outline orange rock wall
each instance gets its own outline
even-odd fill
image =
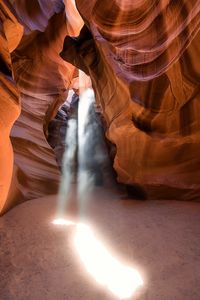
[[[5,134],[1,131],[3,138],[1,139],[3,149],[7,156],[7,160],[5,163],[5,155],[0,157],[4,164],[3,166],[1,162],[0,169],[1,172],[0,185],[6,191],[0,195],[0,202],[5,209],[5,202],[12,206],[13,201],[18,202],[23,200],[36,198],[47,194],[56,193],[58,187],[60,175],[53,151],[47,142],[46,138],[48,123],[55,115],[59,106],[63,103],[67,96],[68,88],[77,72],[73,66],[64,61],[58,56],[62,48],[64,38],[66,34],[77,35],[82,25],[82,18],[73,17],[74,12],[78,14],[73,3],[68,1],[67,8],[73,12],[68,16],[66,12],[64,3],[61,1],[12,1],[0,1],[1,4],[0,9],[1,23],[4,30],[1,35],[1,39],[6,41],[0,51],[2,62],[8,66],[10,78],[12,74],[16,84],[12,83],[15,88],[15,92],[19,94],[14,96],[5,95],[5,104],[9,101],[9,106],[4,106],[2,101],[1,113],[5,119],[5,110],[10,117],[7,126]],[[16,99],[21,103],[21,113],[12,130],[11,135],[12,142],[14,149],[15,172],[13,180],[15,187],[11,186],[9,195],[7,196],[12,174],[13,158],[11,154],[11,145],[4,140],[9,140],[10,130],[15,120],[19,114],[19,109],[12,117],[12,112],[10,107]],[[16,200],[16,190],[19,198]],[[5,169],[8,174],[1,171]],[[5,89],[2,85],[3,92],[5,93]],[[4,9],[7,13],[3,15]]]
[[[16,120],[20,113],[19,92],[14,81],[13,80],[11,74],[12,65],[10,56],[10,52],[17,46],[21,37],[23,33],[23,28],[18,23],[16,19],[7,6],[1,1],[0,4],[0,212],[4,208],[8,195],[9,187],[10,187],[13,169],[13,151],[10,139],[10,132],[14,122]]]
[[[107,136],[116,146],[117,151],[114,164],[120,182],[133,185],[137,184],[143,188],[148,197],[186,199],[199,199],[200,191],[200,160],[199,156],[200,144],[200,59],[200,0],[175,1],[165,0],[155,1],[151,0],[135,1],[128,0],[124,1],[114,0],[109,1],[95,0],[89,2],[85,0],[77,0],[77,6],[80,13],[93,35],[93,41],[86,37],[79,52],[80,58],[85,64],[91,77],[96,94],[97,100],[101,104],[108,128]]]
[[[59,182],[59,174],[54,154],[46,140],[48,122],[53,118],[60,104],[66,99],[69,86],[73,84],[73,78],[78,76],[77,68],[82,70],[91,77],[97,103],[101,106],[107,126],[107,137],[116,147],[114,167],[117,172],[119,182],[131,185],[140,185],[148,197],[186,199],[198,199],[200,192],[199,155],[200,145],[199,122],[200,72],[200,31],[200,0],[143,0],[139,1],[125,0],[77,0],[78,15],[74,1],[48,0],[39,1],[13,0],[0,0],[0,91],[1,99],[0,118],[1,146],[0,171],[0,210],[4,207],[6,201],[12,203],[8,192],[12,174],[12,149],[9,138],[11,128],[20,111],[20,102],[22,111],[12,130],[12,139],[15,155],[15,184],[23,199],[29,199],[55,192]],[[70,38],[78,35],[84,19],[85,25],[78,39]],[[62,58],[58,55],[63,48]]]

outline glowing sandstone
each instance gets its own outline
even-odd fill
[[[177,1],[163,0],[157,1],[149,0],[137,1],[101,0],[95,1],[77,0],[76,4],[81,17],[79,18],[73,2],[65,1],[66,8],[61,0],[26,1],[0,1],[0,16],[1,28],[0,39],[1,75],[4,81],[11,77],[11,71],[18,86],[18,91],[13,81],[9,81],[9,90],[14,90],[14,95],[21,91],[22,113],[12,130],[12,138],[15,154],[15,163],[18,167],[17,178],[18,187],[25,200],[55,192],[59,181],[59,174],[54,154],[46,140],[46,133],[49,121],[54,117],[59,106],[66,98],[68,88],[78,74],[76,67],[81,69],[91,77],[97,103],[101,106],[107,125],[107,137],[116,147],[116,154],[114,164],[120,182],[141,187],[147,197],[187,199],[199,198],[200,191],[199,152],[200,148],[199,91],[200,74],[199,47],[200,0],[189,0]],[[10,181],[12,160],[9,153],[9,175],[3,176],[5,166],[1,167],[1,180],[0,185],[5,187],[6,191],[0,202],[4,203]],[[83,24],[82,17],[86,25],[78,39],[65,38],[63,58],[69,62],[64,62],[59,54],[62,50],[65,36],[77,37]],[[18,103],[7,127],[6,140],[13,122],[19,112]],[[13,97],[10,92],[3,98],[8,101],[10,94],[12,99],[19,99],[18,95]],[[1,96],[9,91],[1,83]],[[1,115],[6,114],[2,104]],[[9,58],[12,50],[12,64]]]
[[[141,188],[147,197],[186,199],[198,199],[200,190],[200,160],[199,156],[200,144],[200,136],[199,132],[200,124],[199,116],[200,102],[199,86],[200,82],[200,64],[199,60],[200,50],[200,12],[200,1],[134,1],[95,1],[77,0],[78,10],[91,31],[92,35],[84,29],[77,40],[72,39],[69,53],[67,45],[71,43],[68,37],[63,50],[62,57],[86,71],[91,77],[97,100],[101,105],[107,124],[107,136],[116,146],[116,154],[114,164],[120,182],[137,186]],[[74,57],[71,53],[74,49]]]
[[[55,155],[53,151],[46,140],[48,123],[56,114],[59,107],[65,100],[67,96],[67,90],[74,76],[75,68],[62,60],[58,54],[62,48],[63,40],[68,31],[69,21],[66,19],[65,8],[62,1],[53,1],[50,6],[49,1],[43,1],[42,5],[35,7],[31,10],[27,10],[26,2],[16,1],[16,10],[20,16],[25,28],[25,34],[21,43],[18,48],[13,54],[13,61],[15,78],[22,93],[22,113],[12,132],[12,139],[15,147],[16,155],[16,164],[21,168],[20,185],[20,189],[25,199],[29,199],[56,192],[58,187],[60,173],[55,159]],[[77,28],[75,34],[79,32]],[[34,31],[35,28],[40,31]],[[22,146],[24,150],[22,155]],[[22,163],[26,161],[25,165]]]
[[[11,65],[10,52],[17,47],[23,33],[23,28],[18,24],[16,19],[10,12],[6,5],[2,2],[0,2],[0,23],[1,27],[0,36],[0,103],[0,213],[4,206],[7,198],[12,176],[13,168],[13,151],[9,136],[10,136],[10,131],[12,127],[14,122],[20,114],[19,93],[17,88],[14,82],[11,77]]]

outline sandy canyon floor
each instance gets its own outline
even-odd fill
[[[86,221],[93,229],[102,242],[112,251],[113,255],[126,264],[138,269],[144,281],[143,287],[139,289],[131,299],[158,300],[200,300],[200,204],[193,202],[166,201],[138,201],[124,198],[122,193],[115,189],[96,187],[93,191],[85,210]],[[74,248],[73,237],[75,230],[74,226],[56,226],[51,223],[55,216],[57,205],[57,196],[49,196],[24,203],[12,209],[0,219],[0,300],[79,300],[118,299],[105,288],[98,284],[86,270]],[[72,204],[71,211],[75,211]]]

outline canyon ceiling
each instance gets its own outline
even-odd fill
[[[79,69],[90,76],[97,103],[101,108],[106,126],[106,137],[115,147],[114,167],[118,182],[142,188],[147,198],[191,200],[199,199],[200,193],[200,22],[200,0],[89,0],[64,0],[0,0],[0,211],[4,212],[17,202],[40,197],[47,194],[55,193],[58,187],[60,174],[53,151],[47,141],[47,130],[49,121],[54,117],[60,105],[65,101],[69,88],[73,88],[73,79],[77,78]]]

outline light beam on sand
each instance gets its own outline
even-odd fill
[[[94,122],[92,107],[94,100],[94,93],[92,89],[86,89],[80,97],[78,112],[78,125],[73,119],[68,122],[68,130],[66,138],[66,149],[63,162],[63,177],[61,183],[59,199],[59,216],[63,215],[68,201],[71,188],[71,166],[77,146],[78,146],[78,171],[77,194],[79,213],[79,220],[84,219],[89,197],[90,199],[94,178],[94,166],[96,161],[96,169],[100,164],[100,153],[95,157],[95,153],[89,151],[94,145],[94,137],[98,135],[98,128]],[[115,258],[107,248],[102,241],[97,238],[91,227],[83,223],[79,223],[62,218],[57,218],[52,223],[57,226],[75,226],[75,230],[73,240],[76,251],[87,271],[95,281],[107,289],[119,299],[127,299],[133,296],[138,287],[143,286],[143,281],[139,272],[135,269],[125,265]],[[78,144],[76,144],[76,133],[78,133]]]
[[[55,225],[63,225],[67,226],[71,225],[75,225],[75,222],[61,218],[59,218],[54,220],[51,222]]]
[[[143,280],[139,272],[135,269],[131,267],[122,264],[119,260],[115,258],[105,246],[95,235],[91,228],[87,225],[81,223],[77,223],[63,219],[55,219],[52,223],[56,225],[76,225],[76,229],[74,237],[74,242],[75,248],[81,260],[89,274],[94,278],[96,282],[105,287],[113,294],[120,299],[127,299],[133,296],[135,292],[139,287],[143,285]]]

